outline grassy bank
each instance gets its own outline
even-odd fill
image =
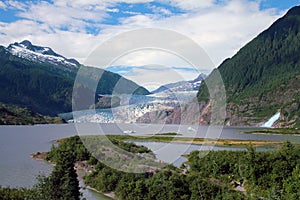
[[[283,143],[284,142],[278,141],[254,140],[243,140],[221,139],[216,140],[212,139],[196,138],[180,137],[173,137],[162,135],[155,135],[151,137],[139,137],[120,135],[109,135],[108,138],[112,140],[113,139],[125,141],[127,140],[131,141],[150,142],[160,142],[173,143],[177,143],[201,145],[211,145],[237,147],[246,147],[250,145],[257,147],[269,146],[277,146]]]
[[[251,131],[243,132],[240,133],[244,134],[264,134],[269,135],[267,134],[274,135],[299,135],[300,137],[300,130],[298,129],[282,128],[273,128],[271,129],[264,129]]]

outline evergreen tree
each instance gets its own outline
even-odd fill
[[[79,200],[81,195],[79,189],[79,182],[77,178],[77,174],[74,168],[74,163],[75,159],[73,153],[71,153],[71,151],[64,150],[60,150],[58,156],[59,154],[59,158],[53,171],[49,177],[49,183],[52,189],[51,194],[51,199],[62,199],[75,200]]]

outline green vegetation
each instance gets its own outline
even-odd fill
[[[4,47],[0,47],[0,84],[1,88],[0,93],[0,102],[14,104],[23,107],[27,107],[38,113],[49,115],[54,115],[60,112],[65,112],[71,109],[71,97],[73,85],[72,78],[74,79],[76,71],[63,70],[64,66],[53,66],[45,64],[35,63],[14,56],[7,52]]]
[[[86,149],[85,145],[94,145],[95,143],[95,147],[99,146],[100,148],[102,139],[107,136],[84,136],[80,137],[78,136],[74,136],[72,137],[58,140],[59,145],[58,146],[52,145],[52,146],[51,150],[47,153],[46,160],[49,161],[56,163],[58,161],[59,157],[57,157],[57,152],[61,151],[61,149],[72,149],[72,154],[74,155],[75,161],[81,161],[90,160],[91,163],[94,159],[91,153],[91,152]],[[108,136],[109,140],[114,145],[126,151],[134,153],[151,153],[151,151],[147,148],[143,146],[138,146],[131,142],[125,142],[123,141],[123,137],[115,136]],[[89,143],[90,141],[94,141],[93,143]]]
[[[290,143],[285,143],[278,151],[264,152],[256,152],[253,147],[249,147],[247,151],[221,151],[211,152],[206,155],[206,152],[193,152],[189,157],[189,162],[190,168],[185,175],[179,170],[170,167],[162,170],[149,173],[137,174],[130,174],[111,169],[100,163],[98,163],[94,171],[85,178],[86,183],[103,192],[109,192],[114,191],[119,199],[221,199],[296,199],[300,199],[299,186],[300,148],[294,146]],[[235,184],[245,189],[245,193],[236,190]]]
[[[223,151],[211,152],[201,159],[201,153],[197,152],[193,152],[189,157],[189,161],[190,169],[186,175],[182,173],[179,169],[169,167],[159,171],[154,171],[150,173],[136,174],[124,173],[108,167],[99,162],[97,164],[94,171],[84,178],[86,183],[100,191],[107,192],[115,191],[119,199],[198,199],[200,195],[204,199],[251,199],[254,194],[257,198],[273,196],[279,194],[273,194],[275,188],[279,189],[280,193],[280,199],[289,199],[291,195],[297,195],[296,185],[289,181],[300,176],[293,176],[297,171],[300,160],[300,148],[296,147],[289,143],[285,143],[278,151],[266,152],[256,152],[252,146],[246,151],[230,152],[232,151]],[[234,191],[229,182],[231,181],[234,174],[234,180],[238,182],[243,179],[247,193],[252,194],[245,196],[242,192]],[[284,170],[280,169],[284,166]],[[227,178],[231,175],[231,179]]]
[[[59,141],[60,146],[52,146],[51,151],[47,153],[46,160],[56,163],[57,159],[56,152],[63,148],[73,149],[72,154],[74,153],[75,161],[88,161],[87,163],[93,165],[97,163],[97,159],[112,167],[129,172],[134,171],[145,171],[145,169],[156,169],[160,166],[165,165],[155,162],[155,157],[151,151],[147,148],[143,146],[138,146],[131,142],[125,142],[116,137],[109,137],[109,139],[104,136],[85,136],[80,138],[77,136],[60,140]]]
[[[29,199],[33,199],[32,196],[32,190],[24,188],[4,188],[0,187],[0,196],[2,200],[20,200]]]
[[[183,134],[174,133],[170,132],[172,133],[158,133],[154,135],[161,136],[176,136],[181,135]]]
[[[77,174],[74,168],[75,159],[73,150],[66,145],[62,145],[59,149],[56,149],[55,154],[56,164],[52,172],[49,177],[40,176],[36,179],[38,179],[38,184],[34,185],[32,189],[16,188],[13,189],[9,188],[0,188],[0,199],[8,200],[12,199],[17,200],[29,199],[30,200],[80,200],[81,194],[79,191],[79,182],[77,178]]]
[[[51,150],[47,155],[47,159],[56,162],[56,166],[53,172],[48,178],[42,177],[37,185],[31,189],[20,189],[0,188],[0,193],[7,199],[42,199],[77,199],[79,195],[77,182],[75,180],[76,175],[73,170],[74,162],[81,160],[88,160],[88,164],[92,166],[94,170],[83,178],[85,183],[101,192],[114,192],[118,199],[122,200],[124,199],[137,200],[142,199],[149,200],[158,199],[162,200],[166,199],[205,199],[209,200],[220,199],[235,199],[239,200],[266,199],[272,199],[295,200],[300,198],[299,188],[300,182],[300,146],[295,146],[288,142],[284,143],[277,151],[258,152],[250,145],[247,151],[222,151],[202,152],[196,151],[188,155],[188,162],[179,169],[170,165],[164,168],[151,170],[146,173],[126,173],[119,170],[113,169],[103,164],[91,156],[85,148],[83,144],[87,141],[86,138],[95,140],[97,136],[85,136],[82,141],[78,136],[73,137],[60,140],[57,147],[53,146]],[[132,152],[149,152],[143,147],[139,148],[133,144],[125,144],[115,136],[109,139],[116,145]],[[187,163],[190,167],[186,168]],[[239,192],[236,186],[239,186]]]
[[[299,199],[300,195],[299,191],[300,175],[299,177],[300,157],[300,147],[296,147],[288,142],[282,145],[278,151],[262,152],[256,152],[254,148],[249,147],[247,151],[232,152],[228,151],[223,151],[211,152],[199,160],[203,152],[193,152],[189,158],[190,169],[191,173],[195,173],[203,177],[208,177],[217,179],[225,183],[234,176],[234,180],[242,180],[247,191],[247,195],[244,199]]]
[[[74,162],[79,161],[89,160],[91,157],[91,155],[84,146],[79,136],[76,136],[72,137],[63,139],[56,141],[60,144],[58,146],[52,145],[51,149],[47,154],[45,158],[48,161],[55,163],[59,162],[60,156],[59,152],[63,151],[68,150],[70,151],[74,158]]]
[[[152,142],[181,143],[197,144],[214,145],[219,146],[242,147],[246,147],[250,145],[257,146],[270,147],[274,147],[274,148],[283,143],[283,142],[278,141],[274,141],[252,140],[231,140],[221,139],[217,140],[211,139],[198,138],[180,137],[173,137],[172,138],[173,134],[169,135],[165,135],[156,135],[149,137],[138,137],[126,135],[108,135],[107,138],[111,140],[128,141]]]
[[[22,108],[15,106],[11,106],[3,104],[0,103],[0,125],[23,125],[44,124],[60,124],[65,122],[60,118],[58,117],[51,117],[43,116],[39,114],[35,113],[27,108]]]
[[[175,171],[171,168],[166,169],[152,173],[136,174],[130,174],[117,171],[103,166],[101,167],[98,165],[95,171],[86,177],[85,180],[87,184],[91,184],[99,190],[105,192],[114,191],[118,198],[119,199],[127,199],[134,200],[143,199],[148,200],[159,199],[163,200],[172,199],[199,199],[199,189],[203,199],[243,199],[243,194],[232,190],[226,186],[219,186],[214,184],[207,180],[191,175],[185,175],[180,172]]]
[[[194,152],[189,155],[188,163],[190,167],[185,175],[182,170],[169,166],[166,167],[161,170],[157,169],[147,173],[126,173],[109,167],[103,164],[92,157],[88,156],[81,140],[78,136],[65,139],[59,141],[60,145],[53,148],[48,154],[52,161],[55,156],[57,150],[69,146],[77,160],[81,160],[88,159],[90,164],[95,166],[93,171],[84,178],[86,184],[102,192],[114,192],[119,199],[199,199],[200,195],[204,199],[251,199],[251,195],[256,199],[262,197],[268,198],[275,195],[274,191],[280,191],[280,199],[288,199],[291,197],[297,197],[297,185],[290,181],[300,177],[296,176],[300,161],[300,146],[294,146],[290,143],[286,143],[281,146],[279,150],[267,152],[256,152],[253,147],[249,147],[247,151],[217,151],[206,154],[206,152]],[[120,140],[127,140],[135,137],[129,136],[109,136],[110,141],[129,152],[138,152],[145,149],[142,146],[140,150],[135,149],[138,147],[131,143],[125,143]],[[244,181],[243,185],[247,192],[247,195],[235,190],[230,184],[233,180],[237,182]],[[164,139],[167,137],[161,136],[155,136],[159,139]],[[95,136],[86,136],[95,139]],[[202,158],[201,155],[207,155]]]
[[[300,134],[300,130],[299,129],[285,128],[286,129],[282,128],[273,128],[271,129],[266,129],[252,131],[244,132],[242,133],[246,134],[272,134],[289,135],[296,135]]]
[[[59,66],[45,63],[43,64],[30,61],[11,55],[4,47],[0,46],[0,102],[12,104],[22,107],[26,107],[40,114],[54,116],[60,113],[70,112],[72,108],[71,102],[74,83],[79,66],[75,67]],[[87,95],[97,100],[95,95],[102,94],[112,94],[114,92],[120,93],[141,94],[150,94],[145,88],[141,87],[133,82],[124,78],[117,74],[99,69],[81,66],[86,73],[85,76],[87,85],[75,85],[76,89],[79,94],[77,95],[86,96]],[[94,82],[98,85],[96,92],[92,92],[93,86],[87,84],[90,82]],[[96,82],[97,79],[96,74],[102,75],[100,80]],[[88,109],[90,105],[86,105],[84,109]]]
[[[284,126],[292,126],[296,127],[300,125],[300,102],[300,80],[300,62],[299,58],[300,50],[300,42],[299,38],[300,24],[300,7],[295,7],[288,12],[284,17],[278,20],[268,29],[262,33],[244,47],[233,57],[224,61],[218,68],[224,82],[228,104],[227,109],[231,117],[231,124],[236,125],[256,123],[262,122],[270,117],[280,110],[283,115],[280,122]],[[208,102],[209,94],[204,81],[198,93],[198,101]],[[212,80],[216,71],[215,71],[207,78],[206,82]]]
[[[63,149],[65,150],[56,151],[56,157],[58,157],[56,164],[53,171],[49,177],[45,178],[45,182],[42,188],[44,189],[46,186],[46,190],[43,190],[42,193],[43,195],[48,191],[50,199],[62,199],[79,200],[81,195],[79,191],[79,182],[77,178],[77,174],[74,168],[75,159],[74,154],[71,153],[73,149]]]

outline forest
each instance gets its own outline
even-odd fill
[[[299,91],[300,64],[299,59],[300,42],[299,38],[300,24],[300,7],[298,6],[288,11],[286,15],[279,19],[269,28],[260,34],[237,52],[234,56],[225,60],[217,69],[213,71],[201,85],[197,96],[199,102],[208,102],[210,98],[209,92],[205,82],[213,82],[216,74],[220,73],[225,86],[227,101],[227,111],[233,116],[237,116],[245,118],[241,123],[247,124],[249,121],[260,122],[275,114],[279,109],[284,117],[283,121],[286,125],[290,125],[287,121],[292,122],[294,128],[300,126],[299,110],[300,106]]]
[[[0,103],[0,125],[24,125],[45,124],[60,124],[65,123],[65,121],[59,117],[54,117],[44,116],[39,114],[32,111],[28,108],[26,108],[15,106]]]
[[[126,79],[115,73],[96,68],[80,65],[76,67],[68,67],[60,65],[56,65],[49,63],[41,63],[19,58],[9,53],[5,47],[0,46],[0,86],[3,90],[0,90],[0,102],[6,104],[29,108],[30,110],[43,115],[57,116],[55,115],[72,111],[72,101],[73,89],[75,97],[79,98],[90,96],[96,100],[91,105],[98,102],[98,94],[111,94],[114,92],[120,94],[134,94],[145,95],[150,93],[146,89],[127,79]],[[87,80],[79,84],[78,83],[74,85],[79,67],[80,67],[81,76]],[[92,90],[94,83],[96,87],[95,91]],[[84,107],[84,109],[88,109],[90,105]]]
[[[285,199],[287,200],[300,199],[300,147],[287,142],[280,146],[277,150],[260,152],[256,151],[254,147],[249,146],[247,151],[213,151],[206,155],[206,152],[195,151],[188,155],[188,161],[179,168],[169,165],[163,169],[150,171],[146,173],[126,173],[109,167],[100,162],[91,155],[84,146],[80,138],[76,136],[59,141],[59,146],[53,146],[50,152],[48,152],[46,160],[58,163],[49,177],[40,177],[38,183],[32,189],[0,188],[0,196],[4,199],[33,199],[38,196],[41,199],[66,199],[68,194],[68,199],[76,199],[80,197],[78,192],[77,176],[72,167],[76,161],[88,160],[89,165],[94,166],[94,170],[83,178],[85,183],[103,193],[110,192],[114,192],[118,199],[206,199]],[[138,152],[150,151],[143,147],[139,147],[132,143],[128,143],[121,141],[115,141],[115,144],[127,151]],[[47,188],[54,183],[62,187],[54,187],[56,191],[61,196],[54,196],[48,192]],[[237,186],[244,189],[239,191]],[[61,170],[65,168],[69,170]]]

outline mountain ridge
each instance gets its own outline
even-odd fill
[[[218,68],[224,82],[227,98],[227,118],[225,124],[233,126],[242,125],[259,126],[278,111],[281,113],[280,120],[276,122],[275,126],[282,127],[294,127],[300,125],[299,116],[299,92],[300,62],[299,58],[300,50],[300,7],[296,6],[288,11],[285,15],[272,24],[272,25],[243,47],[231,58],[225,60]],[[197,96],[199,102],[204,102],[207,104],[209,100],[209,94],[204,82],[201,86]],[[209,80],[218,71],[213,71],[211,75],[207,78]],[[209,118],[201,119],[209,124]]]
[[[32,61],[44,63],[49,63],[57,65],[64,65],[68,66],[79,67],[80,63],[74,59],[68,59],[61,55],[55,52],[49,47],[44,47],[33,45],[30,41],[26,40],[23,41],[19,43],[17,42],[9,45],[6,49],[11,53],[16,56],[27,59]]]
[[[87,79],[94,78],[96,79],[95,74],[103,74],[97,86],[95,97],[99,94],[112,94],[118,82],[123,82],[115,89],[126,94],[133,92],[144,95],[149,93],[149,91],[133,82],[120,76],[120,75],[97,68],[88,67],[78,64],[79,62],[68,59],[54,52],[51,48],[32,45],[31,42],[25,40],[20,43],[15,43],[8,46],[9,47],[0,46],[0,102],[28,108],[37,113],[45,115],[55,116],[60,113],[69,112],[72,110],[72,93],[77,73],[80,68],[84,68],[87,73],[94,74],[94,76],[85,75]],[[15,47],[20,48],[22,51],[11,52]],[[85,89],[90,95],[92,91],[87,87],[81,87]]]
[[[171,92],[188,91],[199,90],[200,85],[203,80],[208,76],[202,73],[195,78],[195,79],[188,81],[182,81],[166,84],[161,86],[155,90],[150,93]]]

